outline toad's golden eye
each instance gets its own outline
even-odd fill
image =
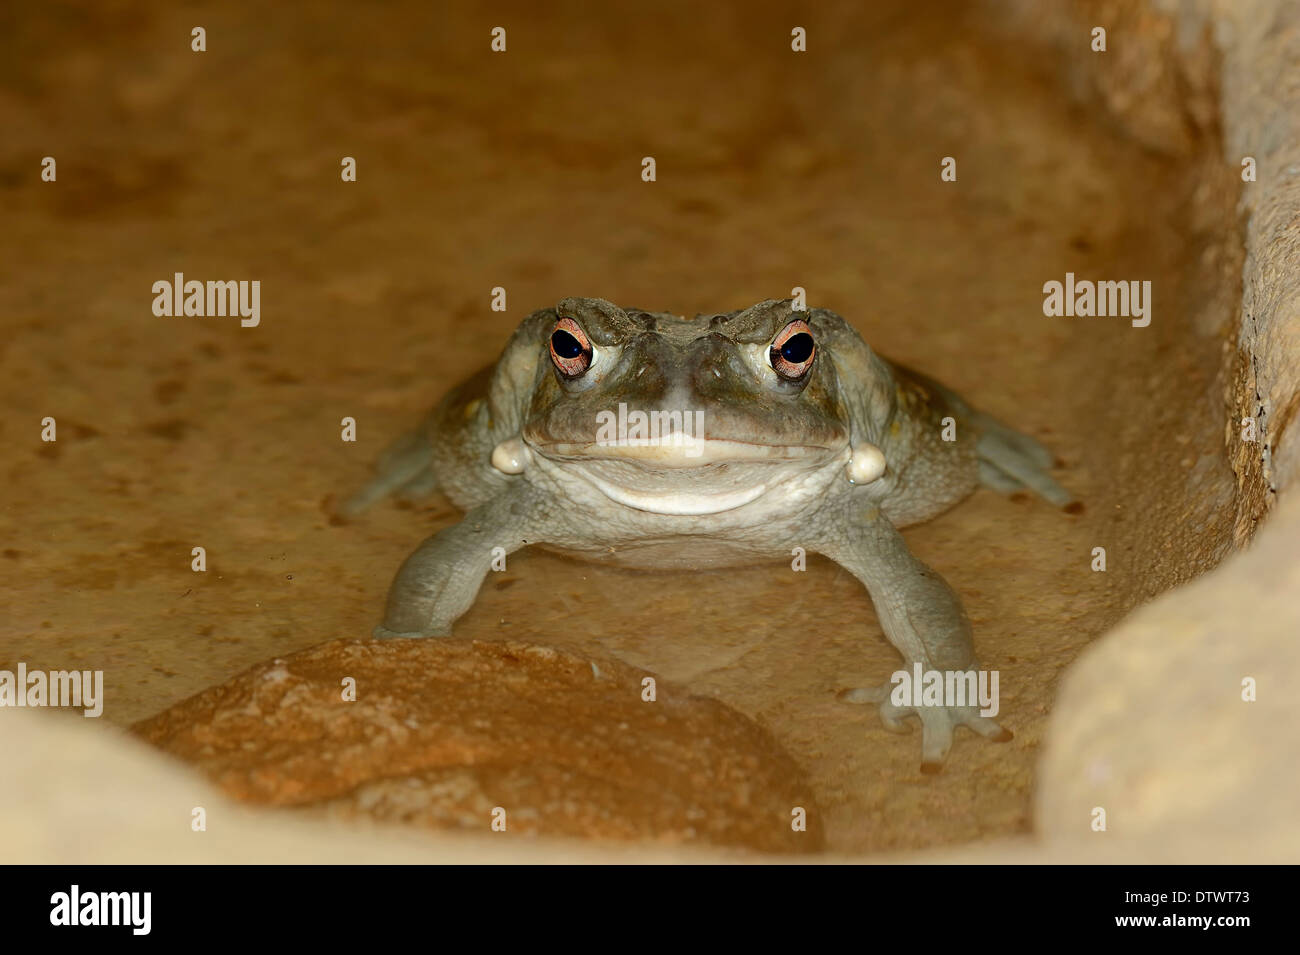
[[[571,318],[563,317],[557,321],[549,340],[550,354],[557,371],[564,377],[570,379],[581,377],[590,367],[592,356],[592,345],[579,325]]]
[[[769,350],[769,362],[774,371],[782,378],[793,381],[803,378],[811,368],[816,352],[816,347],[811,328],[802,319],[796,319],[788,324],[774,339]]]

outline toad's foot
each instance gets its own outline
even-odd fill
[[[911,726],[903,721],[912,716],[919,718],[922,725],[922,752],[921,773],[938,774],[952,744],[955,727],[963,726],[995,742],[1007,742],[1013,738],[1013,734],[990,717],[981,715],[979,706],[969,705],[896,705],[890,698],[894,685],[887,684],[882,687],[852,689],[841,692],[840,699],[855,703],[878,703],[881,719],[887,730],[898,733],[910,732]]]

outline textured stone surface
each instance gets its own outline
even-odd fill
[[[1226,160],[1238,173],[1243,156],[1256,159],[1258,180],[1243,187],[1239,209],[1245,225],[1248,256],[1243,272],[1242,318],[1237,347],[1245,373],[1235,403],[1236,417],[1256,416],[1261,437],[1254,445],[1236,441],[1237,458],[1250,461],[1267,500],[1300,476],[1300,427],[1295,424],[1300,402],[1300,5],[1272,0],[1220,0],[1215,4],[1220,34],[1225,40],[1223,97]]]
[[[769,851],[813,851],[823,847],[822,821],[796,764],[756,724],[716,701],[691,696],[659,682],[654,702],[643,700],[643,672],[613,661],[591,661],[547,647],[452,640],[392,641],[337,641],[261,665],[135,726],[139,736],[199,768],[231,797],[267,805],[321,808],[336,816],[488,831],[496,808],[504,808],[507,832],[737,846]],[[803,807],[808,831],[792,831],[792,809]],[[356,701],[344,701],[343,682],[355,680]]]

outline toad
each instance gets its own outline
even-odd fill
[[[898,529],[935,517],[983,485],[1007,493],[1027,488],[1058,507],[1072,498],[1049,474],[1053,456],[1038,442],[975,409],[945,386],[876,354],[846,320],[831,311],[771,300],[737,311],[686,320],[670,314],[627,309],[596,298],[569,298],[525,318],[497,362],[454,389],[419,426],[384,453],[376,479],[344,507],[354,514],[390,492],[418,494],[440,489],[465,513],[463,520],[426,539],[402,565],[391,586],[378,638],[441,637],[472,604],[495,559],[528,546],[542,546],[582,558],[642,568],[718,568],[788,558],[795,546],[821,554],[850,571],[868,591],[886,636],[911,670],[965,673],[977,669],[970,624],[954,589],[909,551]],[[892,700],[887,687],[850,692],[848,699],[877,703],[886,727],[899,731],[912,716],[922,725],[922,771],[938,771],[960,725],[997,742],[1012,734],[973,705]]]

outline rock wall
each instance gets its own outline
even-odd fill
[[[1102,846],[1123,858],[1174,861],[1296,861],[1300,856],[1300,819],[1293,796],[1300,788],[1300,709],[1291,690],[1300,678],[1300,607],[1300,497],[1291,488],[1300,470],[1300,439],[1290,433],[1300,395],[1300,38],[1300,6],[1269,0],[1087,5],[1097,19],[1122,8],[1121,19],[1143,22],[1154,38],[1136,62],[1205,62],[1204,38],[1213,38],[1221,71],[1222,157],[1205,155],[1205,193],[1234,190],[1246,240],[1238,320],[1225,337],[1226,451],[1238,479],[1237,540],[1244,543],[1264,521],[1249,547],[1206,576],[1141,608],[1088,650],[1069,672],[1062,685],[1040,771],[1036,826],[1057,859]],[[1108,101],[1117,120],[1138,134],[1144,127],[1175,148],[1185,148],[1205,122],[1202,91],[1189,79],[1200,73],[1147,65],[1133,67],[1154,80],[1142,88],[1148,98],[1137,104],[1112,91]],[[1240,182],[1246,157],[1254,160],[1256,181]],[[1107,832],[1091,828],[1098,809],[1106,811]],[[1243,439],[1243,419],[1254,419],[1255,440]],[[1185,105],[1182,123],[1170,118]]]

